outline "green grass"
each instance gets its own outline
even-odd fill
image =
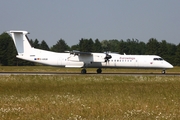
[[[14,120],[19,119],[24,120],[22,119],[36,120],[34,119],[43,120],[45,119],[50,120],[58,119],[77,120],[90,120],[95,119],[99,120],[106,119],[115,119],[134,120],[155,119],[159,120],[164,119],[180,119],[180,93],[179,95],[180,87],[180,80],[179,76],[109,76],[75,75],[69,76],[65,75],[61,75],[53,76],[49,75],[45,76],[37,75],[30,75],[26,76],[22,75],[11,75],[9,76],[0,76],[0,117],[5,120],[12,119]]]

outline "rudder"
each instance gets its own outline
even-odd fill
[[[23,56],[24,53],[28,54],[29,52],[30,54],[31,49],[31,45],[30,44],[27,36],[28,32],[26,31],[14,31],[12,30],[8,32],[12,37],[13,40],[19,56]]]

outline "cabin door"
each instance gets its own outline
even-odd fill
[[[139,67],[139,63],[138,59],[135,59],[135,67]]]

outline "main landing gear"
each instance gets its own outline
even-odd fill
[[[102,69],[100,68],[99,68],[95,71],[99,74],[102,73]]]
[[[81,71],[81,74],[86,74],[87,72],[85,68],[84,67]],[[95,71],[99,74],[102,73],[102,69],[100,68],[99,68]]]
[[[81,71],[81,74],[86,74],[86,72],[87,72],[85,68],[84,67]]]

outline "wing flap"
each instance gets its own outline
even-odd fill
[[[82,66],[78,65],[67,65],[64,67],[71,68],[82,68],[84,66],[80,65]]]
[[[68,52],[71,54],[76,55],[92,55],[92,53],[90,52],[82,52],[75,50],[71,51],[65,51]]]

